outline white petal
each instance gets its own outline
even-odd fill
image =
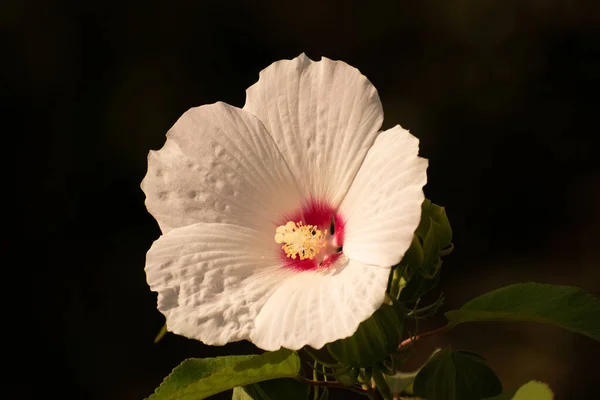
[[[149,211],[157,220],[164,234],[171,229],[201,222],[220,222],[237,224],[257,229],[263,228],[273,232],[273,225],[281,221],[281,215],[298,208],[301,200],[296,184],[280,152],[260,121],[250,113],[223,103],[218,103],[190,109],[182,115],[167,134],[167,140],[162,150],[150,152],[148,159],[148,172],[142,183],[142,188],[146,194],[146,204]]]
[[[420,221],[422,203],[424,199],[423,188],[427,180],[426,171],[428,163],[426,159],[418,157],[418,139],[399,126],[397,126],[380,134],[369,152],[340,208],[340,212],[346,220],[343,252],[351,259],[374,265],[389,266],[399,262],[410,245],[415,231]]]
[[[292,276],[273,293],[260,312],[255,322],[255,329],[251,334],[251,341],[264,350],[275,350],[281,347],[296,350],[308,345],[317,349],[330,342],[353,335],[360,323],[368,318],[380,307],[384,300],[390,268],[368,265],[343,257],[333,267],[326,271],[304,271]]]
[[[158,292],[158,309],[166,316],[168,329],[175,333],[213,345],[219,345],[248,338],[260,309],[280,283],[294,272],[280,268],[281,261],[274,241],[266,234],[250,229],[227,224],[201,223],[172,230],[154,242],[147,255],[146,269],[147,281],[153,291]]]
[[[358,70],[340,61],[333,61],[324,57],[318,62],[314,62],[303,54],[292,60],[277,61],[261,72],[259,81],[248,89],[245,109],[256,115],[264,124],[286,159],[293,173],[305,192],[318,200],[329,202],[331,206],[337,207],[348,189],[375,138],[383,120],[383,111],[376,89]]]

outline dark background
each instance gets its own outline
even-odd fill
[[[242,107],[246,88],[257,80],[259,71],[272,62],[306,52],[309,57],[341,59],[361,70],[378,89],[386,115],[384,129],[399,123],[421,139],[421,154],[430,160],[426,197],[446,207],[454,229],[456,250],[445,262],[441,287],[447,298],[445,311],[489,290],[522,280],[574,285],[600,296],[598,249],[600,214],[600,167],[597,159],[600,80],[600,13],[596,2],[536,0],[508,1],[472,0],[368,2],[292,2],[170,1],[158,3],[134,0],[121,2],[2,2],[0,17],[2,39],[1,86],[5,167],[3,198],[8,201],[2,234],[4,303],[4,364],[13,371],[2,397],[13,399],[69,398],[92,399],[140,399],[150,394],[175,365],[187,357],[243,353],[254,349],[244,342],[217,349],[170,334],[156,346],[151,342],[164,321],[155,307],[156,296],[146,286],[143,257],[160,230],[145,209],[139,184],[145,174],[147,151],[162,147],[166,131],[187,108],[219,100]],[[449,345],[481,352],[509,388],[535,378],[550,383],[559,399],[600,399],[597,364],[600,344],[586,337],[538,324],[482,324],[461,326],[447,334],[421,342],[409,367],[416,367],[435,346]],[[431,328],[442,325],[442,316],[427,324]]]

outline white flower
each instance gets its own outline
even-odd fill
[[[329,342],[352,335],[360,323],[373,314],[383,302],[391,266],[399,262],[410,245],[421,215],[427,160],[418,157],[418,140],[399,126],[379,133],[384,113],[375,87],[356,69],[342,62],[325,58],[315,63],[303,54],[292,60],[279,60],[261,72],[259,81],[248,89],[244,109],[218,103],[190,109],[172,126],[163,149],[150,152],[148,172],[142,183],[148,209],[157,220],[163,234],[147,252],[146,274],[151,290],[158,292],[158,308],[166,317],[169,331],[213,345],[247,339],[264,350],[298,349],[307,344],[317,349]]]

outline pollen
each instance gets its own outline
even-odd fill
[[[307,259],[313,259],[326,245],[327,230],[321,231],[316,226],[310,225],[305,225],[301,222],[296,222],[290,221],[283,225],[277,227],[274,237],[276,243],[281,244],[283,243],[282,248],[285,252],[288,258],[304,260]]]

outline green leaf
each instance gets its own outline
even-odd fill
[[[553,393],[547,384],[541,382],[535,381],[530,381],[530,382],[522,386],[515,394],[512,400],[527,400],[531,399],[542,400],[552,400],[554,397]]]
[[[430,229],[431,220],[440,225],[441,230],[437,233],[440,235],[440,244],[442,249],[450,245],[452,241],[452,230],[444,208],[433,203],[426,198],[422,205],[422,210],[421,221],[415,232],[417,236],[424,239]]]
[[[521,386],[518,390],[512,390],[495,397],[486,400],[553,400],[554,396],[553,393],[547,384],[536,381],[531,381]]]
[[[402,265],[408,265],[412,268],[417,269],[423,265],[425,255],[424,254],[423,246],[417,236],[414,236],[411,245],[404,255],[401,262]]]
[[[454,324],[479,321],[528,321],[552,324],[568,330],[586,335],[596,340],[600,340],[600,300],[594,296],[578,288],[567,286],[561,286],[533,283],[519,283],[495,290],[470,301],[458,310],[449,311],[444,315]]]
[[[410,394],[414,394],[413,387],[414,381],[416,377],[422,368],[419,368],[418,370],[411,372],[405,372],[397,371],[395,375],[386,377],[388,384],[393,395],[398,396],[402,393]],[[441,351],[441,348],[436,348],[431,354],[428,358],[426,364],[435,357],[435,355]]]
[[[479,400],[486,397],[494,396],[502,392],[502,384],[492,369],[487,366],[482,357],[475,353],[464,351],[452,351],[447,349],[436,353],[418,373],[414,382],[414,393],[429,400]]]
[[[415,235],[411,245],[404,255],[400,263],[393,268],[389,282],[388,292],[392,297],[397,298],[402,288],[406,285],[406,281],[402,282],[404,277],[408,271],[416,271],[422,268],[424,257],[423,248],[421,242]]]
[[[305,400],[308,398],[310,387],[307,385],[290,378],[281,378],[257,383],[245,386],[243,389],[247,395],[249,395],[252,400],[279,400],[283,398],[287,400]]]
[[[401,372],[397,372],[395,375],[386,377],[390,390],[393,395],[398,396],[404,391],[409,391],[410,387],[413,383],[419,371],[409,373]]]
[[[384,304],[368,319],[360,324],[357,330],[351,337],[338,340],[332,343],[327,344],[327,348],[332,357],[345,365],[365,367],[373,366],[396,350],[401,340],[404,315],[401,309],[396,305],[390,305]]]
[[[233,390],[232,400],[255,400],[241,387],[235,387]]]
[[[390,388],[385,377],[379,367],[374,366],[372,370],[372,377],[378,392],[380,393],[384,400],[392,400],[392,396]]]
[[[203,399],[220,392],[240,386],[244,386],[263,381],[279,378],[292,378],[297,376],[300,369],[300,360],[296,352],[284,349],[274,352],[268,352],[260,355],[234,356],[200,359],[188,359],[183,362],[169,375],[148,399],[155,400],[188,400]]]
[[[431,290],[436,287],[440,280],[440,275],[439,273],[432,278],[425,277],[419,273],[415,273],[414,275],[402,289],[400,292],[398,299],[400,302],[409,303],[415,302],[418,299]]]
[[[340,371],[334,371],[335,378],[342,384],[348,386],[354,385],[358,382],[359,368],[345,368]]]
[[[450,253],[452,246],[452,231],[444,208],[425,200],[422,206],[421,221],[417,229],[412,243],[399,265],[406,267],[401,270],[407,283],[397,295],[397,290],[401,285],[393,281],[390,293],[396,297],[402,302],[414,302],[436,286],[439,281],[439,273],[442,263],[442,256]],[[400,267],[395,268],[400,272]],[[394,279],[398,280],[394,274]]]
[[[442,242],[443,231],[441,225],[432,220],[431,219],[430,228],[424,239],[423,246],[424,257],[423,266],[423,270],[432,277],[435,276],[441,264],[441,260],[440,253],[443,247]]]

